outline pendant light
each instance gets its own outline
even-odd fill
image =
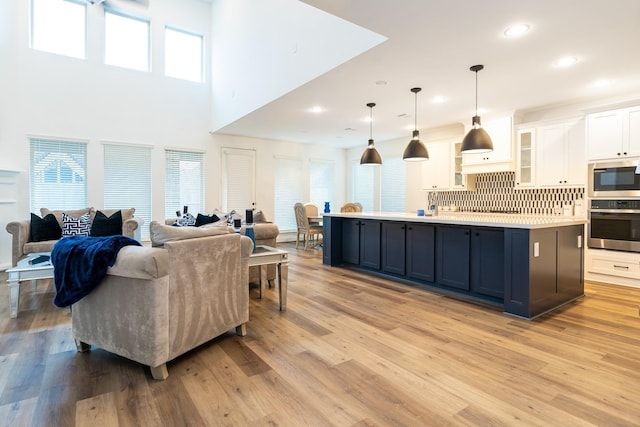
[[[374,146],[374,141],[372,135],[372,121],[373,123],[372,114],[372,109],[377,104],[373,103],[368,103],[367,105],[370,109],[370,138],[368,142],[368,146],[365,150],[361,157],[360,162],[361,165],[371,165],[373,166],[382,164],[381,156],[380,155]]]
[[[412,88],[411,90],[415,95],[415,115],[414,113],[415,123],[412,138],[411,140],[405,149],[403,155],[403,159],[407,161],[418,161],[427,160],[429,157],[427,149],[425,145],[419,138],[419,132],[417,128],[417,93],[421,91],[421,88]]]
[[[476,110],[475,115],[472,119],[472,128],[463,139],[461,151],[467,153],[484,153],[493,151],[493,144],[491,139],[485,130],[481,126],[481,119],[478,115],[477,100],[478,99],[477,92],[477,73],[485,67],[482,65],[475,65],[470,67],[470,71],[476,72],[476,101],[475,108]]]

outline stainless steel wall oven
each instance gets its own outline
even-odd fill
[[[640,252],[640,200],[636,199],[632,200],[610,199],[591,199],[589,214],[588,237],[587,243],[589,247],[616,250],[636,252]]]

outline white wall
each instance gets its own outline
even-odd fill
[[[334,200],[330,200],[332,206],[339,206],[345,203],[346,199],[345,191],[346,183],[345,165],[346,150],[316,145],[224,135],[214,134],[213,139],[215,147],[212,157],[217,157],[217,168],[215,172],[219,183],[221,182],[220,167],[220,148],[225,147],[251,149],[256,150],[256,167],[257,171],[256,184],[256,209],[263,210],[270,221],[274,219],[274,192],[275,160],[278,156],[303,160],[303,172],[301,177],[304,181],[304,193],[302,202],[309,201],[309,170],[310,160],[320,160],[333,161],[335,166],[334,187]],[[215,194],[207,198],[208,207],[215,208],[223,205],[221,190],[221,185],[215,185]],[[279,237],[279,241],[287,241],[292,237],[284,234]],[[211,206],[211,201],[215,201],[215,206]],[[293,205],[290,210],[293,216]]]

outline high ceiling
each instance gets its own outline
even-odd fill
[[[303,0],[308,4],[387,37],[386,41],[220,129],[218,133],[345,147],[366,146],[369,130],[367,103],[375,102],[373,132],[376,142],[409,137],[415,121],[413,87],[422,87],[418,97],[418,126],[424,138],[429,129],[456,123],[470,124],[475,109],[475,76],[468,67],[482,63],[486,68],[478,73],[478,104],[484,120],[506,113],[523,112],[549,106],[607,98],[640,98],[640,0],[634,0],[344,0]],[[520,37],[508,38],[503,33],[511,24],[529,24],[530,30]],[[554,68],[554,61],[566,56],[575,57],[579,62],[568,68]],[[323,113],[313,113],[309,111],[314,106],[322,107]],[[433,102],[437,96],[444,98],[442,103]],[[605,79],[610,85],[597,85]]]

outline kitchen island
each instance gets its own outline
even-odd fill
[[[504,313],[529,319],[537,317],[584,295],[583,257],[584,219],[559,216],[529,216],[514,214],[467,213],[450,212],[435,216],[420,216],[398,213],[359,213],[323,214],[323,264],[354,268],[374,274],[380,274],[468,300],[500,306]]]

